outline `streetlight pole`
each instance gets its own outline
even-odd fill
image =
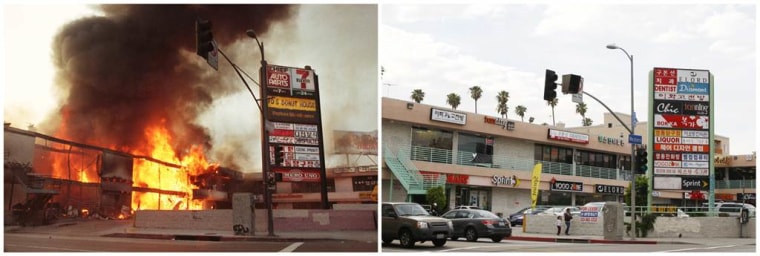
[[[631,225],[633,233],[632,240],[635,240],[636,234],[636,185],[636,170],[634,170],[635,147],[634,144],[631,144],[631,170],[632,174],[631,189],[631,201],[632,207],[631,211],[632,215],[631,217],[632,219]],[[614,44],[608,44],[605,48],[612,49],[621,49],[630,61],[631,99],[631,130],[630,134],[635,136],[635,129],[636,123],[634,120],[635,116],[634,107],[634,85],[633,60],[633,56],[629,54],[626,50]]]
[[[269,179],[269,175],[273,175],[270,169],[269,149],[267,141],[269,136],[265,125],[267,121],[266,114],[268,108],[267,105],[268,98],[266,95],[266,68],[267,64],[264,53],[264,45],[259,41],[255,32],[253,29],[247,29],[246,34],[250,37],[255,39],[260,51],[261,55],[260,81],[259,86],[260,86],[261,106],[262,111],[261,116],[261,134],[262,162],[262,181],[264,185],[264,199],[267,209],[267,222],[268,236],[275,236],[273,226],[272,194],[270,190],[270,184],[268,184]]]

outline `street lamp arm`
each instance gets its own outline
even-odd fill
[[[595,97],[584,90],[583,93],[588,96],[595,100],[607,109],[620,123],[630,134],[633,134],[632,131],[610,108],[601,101]]]
[[[265,60],[264,51],[264,44],[259,41],[258,37],[253,29],[249,29],[246,31],[246,35],[256,40],[257,45],[259,48],[261,54],[261,58],[262,62]]]
[[[233,67],[253,97],[260,111],[263,113],[263,111],[262,107],[254,93],[241,74],[237,65],[232,62],[231,61],[225,53],[220,49],[218,49],[218,51]]]

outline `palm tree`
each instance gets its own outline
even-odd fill
[[[458,95],[454,93],[451,93],[447,95],[447,104],[451,105],[452,107],[452,109],[456,110],[456,109],[461,102],[461,97]]]
[[[416,89],[412,91],[411,98],[412,99],[417,103],[419,103],[424,99],[425,93],[420,89]]]
[[[521,117],[521,121],[525,122],[524,121],[524,116],[527,109],[526,107],[522,105],[518,105],[515,110],[517,115]]]
[[[503,91],[498,92],[496,98],[498,103],[497,108],[497,112],[502,115],[505,119],[507,118],[508,108],[507,103],[509,99],[509,94],[507,91],[501,90]]]
[[[583,121],[583,126],[591,126],[593,121],[592,119],[588,118],[584,118]]]
[[[582,117],[582,123],[585,125],[583,126],[588,126],[584,124],[586,123],[586,120],[585,113],[587,112],[587,108],[586,104],[581,102],[582,103],[577,103],[575,112],[581,115]]]
[[[477,115],[477,102],[480,97],[481,99],[482,93],[482,89],[478,86],[474,86],[470,88],[469,88],[471,95],[471,99],[472,97],[475,101],[475,112]]]
[[[554,98],[553,100],[549,101],[547,101],[547,104],[552,107],[552,116],[553,126],[556,126],[555,119],[554,109],[555,107],[558,103],[558,98]]]

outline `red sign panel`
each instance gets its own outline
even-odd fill
[[[667,128],[690,129],[694,129],[705,130],[709,129],[709,117],[705,116],[701,116],[689,115],[691,116],[683,115],[656,114],[654,116],[654,127],[659,128]]]
[[[272,87],[288,89],[289,90],[291,86],[290,83],[290,76],[288,72],[287,68],[276,67],[272,66],[268,66],[267,73],[267,86]]]
[[[447,183],[454,184],[468,184],[469,180],[469,175],[451,174],[447,174]]]
[[[654,146],[654,150],[657,151],[665,151],[686,152],[709,152],[709,145],[700,145],[678,144],[655,144]]]
[[[282,174],[282,180],[285,182],[320,182],[320,169],[290,168],[278,168],[276,167],[272,169],[274,172]]]
[[[654,159],[657,160],[666,160],[681,161],[682,154],[678,153],[668,153],[658,152],[654,154]]]

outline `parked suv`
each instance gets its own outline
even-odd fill
[[[398,239],[403,247],[412,248],[416,242],[432,241],[436,247],[440,247],[444,245],[453,232],[453,225],[451,221],[443,218],[430,215],[422,206],[416,203],[398,202],[386,202],[382,204],[382,241],[387,244],[391,243],[394,239]]]

